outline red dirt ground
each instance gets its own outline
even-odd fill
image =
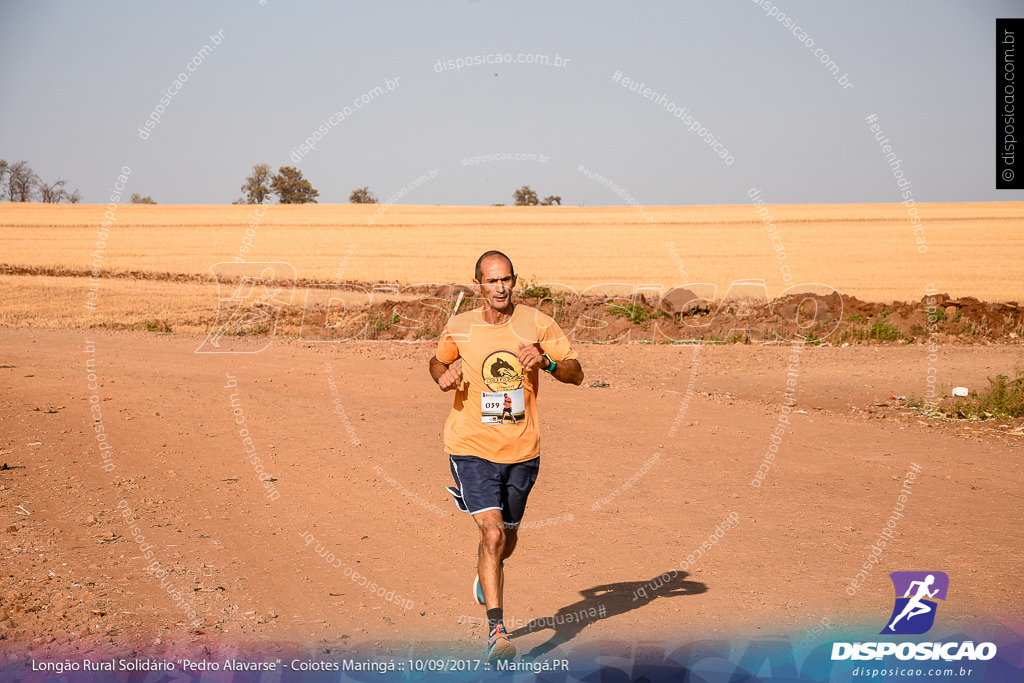
[[[175,651],[197,654],[227,647],[306,648],[326,652],[361,647],[392,653],[422,642],[477,656],[483,648],[482,610],[469,599],[476,554],[475,528],[442,491],[450,479],[440,433],[452,399],[438,390],[425,371],[433,344],[349,343],[311,345],[281,338],[257,354],[194,354],[202,337],[93,330],[89,332],[0,328],[0,420],[0,536],[4,560],[0,572],[0,647],[12,660],[29,652]],[[773,633],[800,634],[826,617],[836,626],[884,621],[893,603],[888,571],[938,568],[951,576],[951,596],[942,615],[945,626],[1015,618],[1021,602],[1021,422],[951,423],[924,418],[890,396],[923,396],[928,365],[925,347],[913,344],[806,348],[799,357],[795,412],[762,487],[751,486],[781,412],[791,348],[759,345],[695,346],[578,344],[587,378],[582,388],[547,381],[539,400],[543,425],[542,472],[529,507],[519,549],[507,564],[505,611],[521,654],[555,654],[582,644]],[[935,365],[940,382],[974,388],[1014,367],[1020,346],[946,346]],[[853,597],[845,592],[891,513],[912,462],[921,466],[895,537]],[[682,574],[657,591],[648,583],[684,562],[732,511],[740,521]],[[193,620],[160,583],[120,512],[129,506],[166,579],[197,614]],[[349,567],[413,604],[406,609],[366,590],[316,553],[317,545]],[[518,622],[592,609],[605,611],[601,619],[533,631]],[[244,450],[240,428],[246,428],[279,497],[271,500]],[[113,456],[106,471],[92,427],[91,399],[95,395]],[[645,584],[650,598],[633,599]]]

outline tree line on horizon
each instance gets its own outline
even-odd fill
[[[514,206],[542,206],[561,205],[561,196],[550,195],[538,201],[538,194],[527,185],[524,185],[513,193]],[[493,204],[490,206],[504,206],[504,204]]]
[[[257,163],[241,187],[243,196],[235,200],[232,204],[265,204],[273,197],[281,204],[295,204],[316,203],[319,193],[297,168],[289,166],[281,166],[275,174],[269,164]],[[81,192],[77,189],[70,192],[66,189],[67,180],[59,179],[51,183],[46,183],[33,171],[26,160],[10,163],[0,158],[0,199],[15,202],[69,203],[76,204],[81,202]],[[539,199],[538,194],[526,184],[513,193],[514,206],[539,206],[561,205],[561,196],[551,195]],[[348,202],[355,204],[375,204],[380,202],[367,186],[352,190]],[[133,204],[158,204],[151,196],[133,193],[128,201]],[[501,202],[490,206],[506,206]]]
[[[76,204],[81,203],[81,193],[77,188],[70,192],[65,188],[67,181],[61,178],[51,183],[44,182],[32,169],[26,160],[10,163],[0,158],[0,200],[22,203],[37,201],[54,204],[65,203]],[[133,193],[130,198],[130,203],[141,204],[157,204],[151,197]]]
[[[269,164],[254,164],[252,171],[241,187],[244,196],[234,201],[233,204],[265,204],[269,198],[276,195],[279,204],[315,203],[319,193],[302,175],[301,171],[293,167],[283,165],[274,175]],[[513,193],[514,206],[539,206],[561,205],[561,196],[551,195],[539,200],[537,193],[526,184]],[[367,186],[353,190],[349,197],[349,202],[355,204],[375,204],[380,202]],[[504,206],[504,204],[493,204],[490,206]]]
[[[44,203],[78,203],[82,200],[78,188],[70,192],[65,189],[66,180],[59,179],[51,183],[44,182],[32,169],[27,160],[10,163],[0,158],[0,197],[10,202],[30,202],[38,200]]]

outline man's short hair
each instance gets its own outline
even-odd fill
[[[509,265],[511,273],[514,277],[515,274],[513,265],[509,257],[500,251],[494,250],[489,250],[480,256],[475,266],[475,282],[482,282],[483,273],[482,272],[482,264],[485,259],[494,256],[499,256],[505,260]]]

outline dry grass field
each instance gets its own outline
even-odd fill
[[[904,205],[783,205],[767,207],[778,236],[775,243],[752,205],[701,207],[443,207],[367,205],[273,205],[264,208],[251,206],[119,206],[102,252],[102,270],[210,275],[211,265],[240,256],[249,261],[283,261],[293,265],[300,280],[423,283],[467,282],[474,257],[490,247],[508,252],[526,279],[567,285],[579,291],[603,283],[659,284],[665,289],[687,283],[713,283],[720,298],[736,279],[764,279],[773,298],[790,284],[821,283],[868,301],[920,300],[926,283],[953,296],[971,296],[990,301],[1024,301],[1024,279],[1019,275],[1024,248],[1024,203],[919,204],[927,253],[920,252]],[[0,265],[85,270],[91,268],[106,207],[97,205],[3,204],[0,208]],[[249,253],[240,254],[249,224],[253,224]],[[27,284],[2,277],[6,289]],[[780,266],[786,266],[793,280],[786,282]],[[786,259],[776,256],[779,243]]]

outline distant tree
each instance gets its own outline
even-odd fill
[[[278,172],[271,180],[271,188],[282,204],[316,203],[316,198],[319,194],[308,181],[303,178],[301,171],[293,167],[281,166]]]
[[[0,159],[0,188],[5,186],[7,174],[9,169],[9,165],[6,160]]]
[[[149,196],[142,196],[137,193],[133,193],[130,198],[130,204],[158,204]]]
[[[493,203],[489,206],[505,206],[505,204],[503,203]]]
[[[59,203],[68,195],[63,188],[67,181],[61,179],[49,184],[38,178],[36,187],[41,202],[54,204]]]
[[[378,203],[377,198],[369,191],[368,186],[362,188],[358,188],[352,191],[349,198],[350,203],[359,204],[374,204]]]
[[[272,193],[271,185],[273,178],[271,167],[267,164],[255,164],[251,173],[246,179],[245,184],[240,188],[245,195],[244,201],[236,203],[263,204]]]
[[[71,203],[75,204],[80,202],[80,192],[76,188],[72,193],[63,188],[66,184],[66,180],[60,179],[49,185],[37,177],[36,190],[41,202],[57,204],[63,202]]]
[[[541,206],[561,205],[561,196],[546,196],[540,203]]]
[[[9,165],[7,172],[7,191],[9,202],[27,202],[32,201],[38,182],[38,178],[29,165],[27,161],[22,160]]]
[[[536,193],[528,186],[525,185],[514,192],[513,196],[515,201],[515,206],[536,206],[538,203],[538,198]]]

